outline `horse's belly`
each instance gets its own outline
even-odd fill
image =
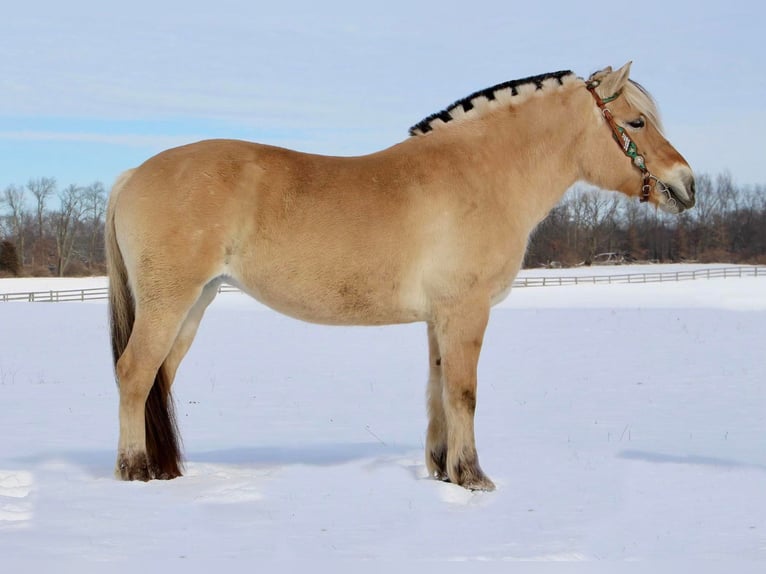
[[[368,274],[346,272],[338,277],[328,278],[324,273],[313,277],[303,277],[299,274],[272,271],[249,278],[233,278],[232,282],[260,302],[286,315],[309,322],[334,325],[380,325],[412,322],[425,320],[425,305],[416,288],[399,279],[388,279]]]

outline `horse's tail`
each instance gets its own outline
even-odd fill
[[[112,353],[115,366],[125,349],[132,331],[134,320],[135,307],[128,281],[127,270],[115,235],[115,208],[119,192],[132,175],[132,171],[127,171],[120,176],[113,186],[109,199],[106,218],[105,235],[107,271],[109,282],[109,309]]]
[[[110,196],[107,210],[105,234],[107,269],[109,284],[109,309],[111,344],[114,367],[126,348],[132,332],[135,319],[135,304],[129,282],[128,271],[118,244],[115,232],[115,210],[119,193],[133,173],[133,169],[123,173],[114,184]],[[146,446],[151,472],[158,478],[173,478],[182,475],[181,452],[179,437],[170,390],[170,382],[163,366],[158,371],[146,402],[145,413]]]

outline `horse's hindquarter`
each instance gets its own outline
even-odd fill
[[[142,237],[135,257],[175,270],[173,274],[200,284],[224,276],[260,301],[284,313],[313,322],[337,324],[381,324],[426,320],[435,299],[455,298],[488,278],[498,246],[485,244],[494,215],[478,202],[460,197],[454,178],[442,181],[437,170],[424,168],[423,161],[396,150],[355,158],[317,156],[243,142],[211,141],[178,148],[157,156],[139,168],[130,181],[131,205],[144,204],[131,215],[122,214],[133,237]]]

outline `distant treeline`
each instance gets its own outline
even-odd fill
[[[650,205],[628,200],[620,194],[593,190],[582,186],[575,186],[534,232],[525,260],[526,267],[553,266],[570,266],[602,262],[654,261],[663,262],[699,261],[704,262],[766,264],[766,186],[736,186],[729,172],[715,176],[699,175],[696,182],[697,200],[695,207],[678,216],[663,213]]]
[[[687,261],[766,264],[766,186],[737,186],[729,173],[714,176],[702,175],[697,178],[697,205],[680,216],[666,215],[649,205],[627,200],[621,194],[599,191],[583,186],[575,186],[536,230],[530,243],[525,261],[525,267],[554,266],[570,266],[602,262],[656,261],[661,262]],[[103,232],[107,193],[101,181],[85,186],[69,185],[60,189],[55,179],[44,177],[30,180],[25,186],[9,185],[0,194],[0,277],[12,275],[51,276],[103,274],[105,270]]]
[[[30,180],[25,186],[9,185],[0,194],[0,277],[11,275],[40,276],[88,275],[103,274],[105,270],[103,232],[107,193],[101,181],[86,186],[70,185],[60,189],[54,178],[44,177]]]

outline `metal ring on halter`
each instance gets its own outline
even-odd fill
[[[678,203],[677,199],[672,194],[669,187],[662,181],[647,170],[644,173],[644,182],[640,199],[641,202],[647,202],[651,196],[652,186],[656,192],[657,191],[664,196],[667,204],[673,207],[677,207]],[[653,187],[649,182],[653,180],[654,184]]]
[[[658,191],[664,196],[668,204],[674,207],[678,207],[678,201],[672,194],[669,187],[663,182],[654,176],[650,176],[656,181],[655,189],[659,189]]]

